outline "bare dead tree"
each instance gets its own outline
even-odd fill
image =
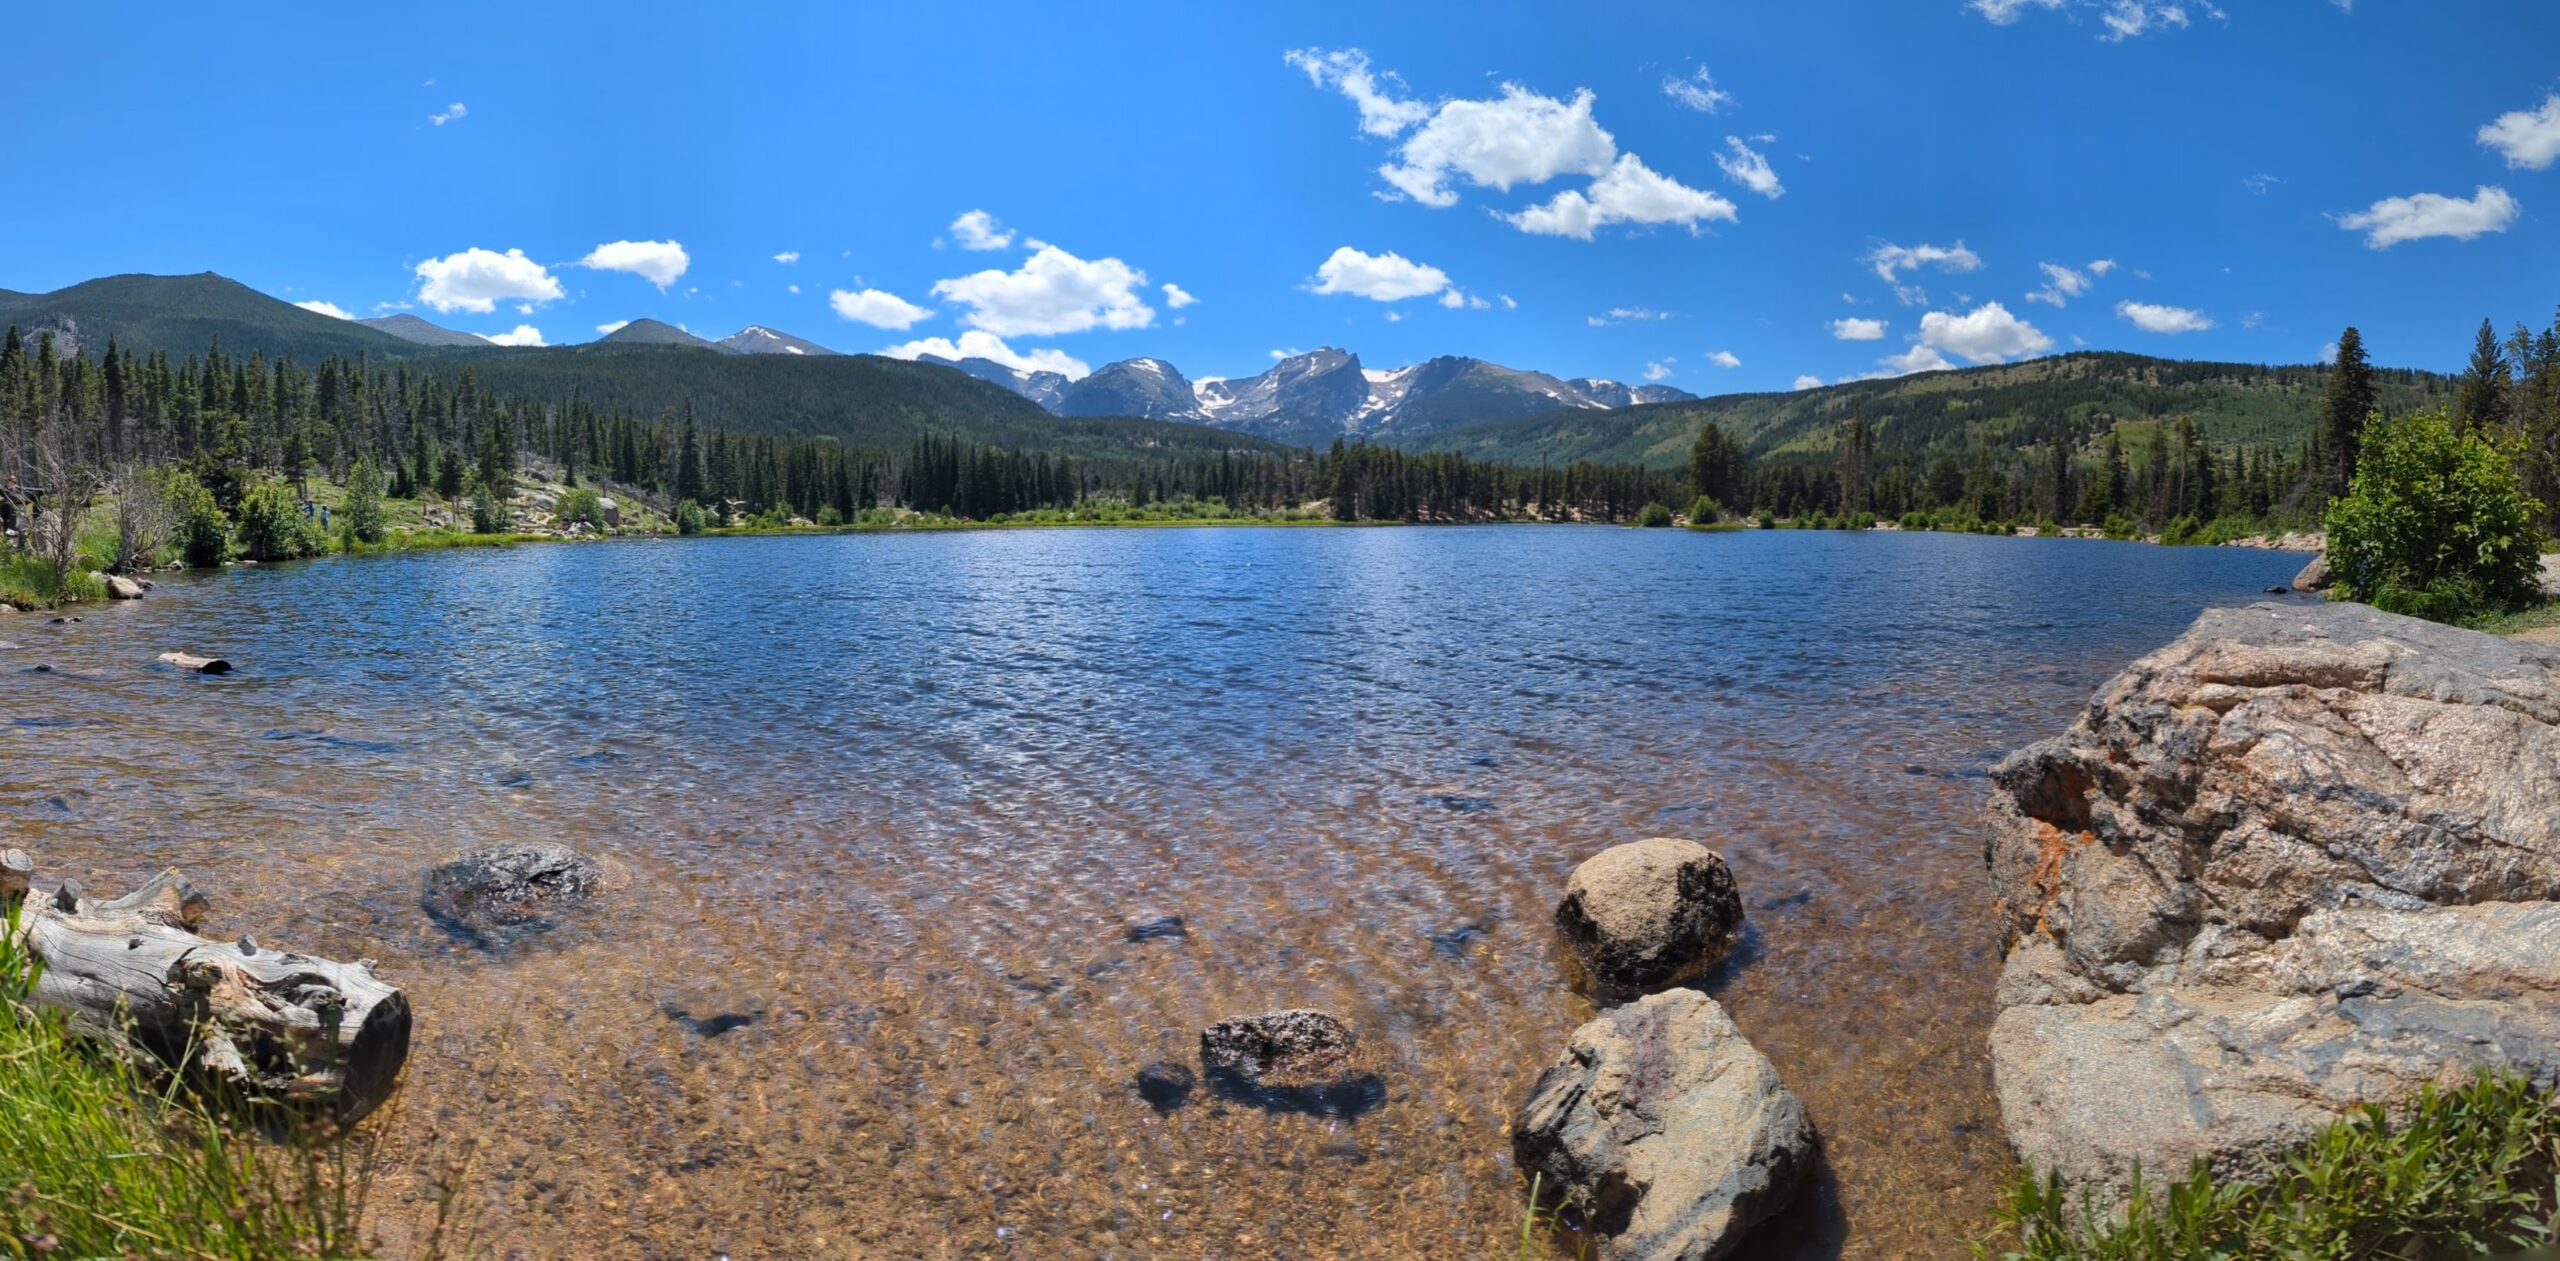
[[[128,464],[117,479],[118,490],[115,515],[117,530],[116,573],[135,573],[150,568],[169,543],[174,525],[161,478],[146,467]]]

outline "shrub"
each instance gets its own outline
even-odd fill
[[[2327,514],[2328,560],[2340,597],[2435,620],[2450,621],[2523,608],[2541,599],[2538,575],[2542,537],[2534,525],[2542,506],[2527,494],[2515,470],[2516,452],[2499,439],[2464,431],[2441,411],[2377,420],[2366,428],[2348,494],[2332,503]]]
[[[288,560],[314,555],[323,550],[325,540],[315,520],[306,517],[291,487],[282,481],[270,480],[257,485],[243,496],[237,525],[241,550],[247,558],[262,561]]]
[[[688,536],[702,534],[708,527],[708,517],[701,505],[692,499],[685,499],[676,507],[673,518],[678,534]]]
[[[378,545],[387,537],[388,529],[384,498],[384,479],[370,459],[359,458],[348,473],[345,496],[340,511],[340,527],[343,537],[353,544]]]
[[[1669,527],[1673,521],[1673,514],[1667,506],[1658,502],[1647,502],[1638,512],[1636,522],[1638,526],[1648,528]]]
[[[605,532],[607,526],[599,495],[591,489],[578,488],[570,490],[561,496],[554,509],[555,522],[563,527],[582,522],[598,533]]]
[[[475,477],[470,488],[471,517],[474,534],[494,535],[508,532],[512,524],[512,516],[506,505],[491,486]]]
[[[228,553],[230,522],[214,496],[194,475],[182,469],[169,473],[163,491],[184,563],[194,568],[220,567]]]
[[[137,572],[155,566],[170,540],[172,524],[165,479],[136,468],[128,470],[121,480],[114,513],[116,532],[112,567],[119,573]]]
[[[1690,524],[1697,525],[1712,524],[1723,516],[1723,507],[1711,496],[1702,494],[1695,497],[1689,506],[1686,516]]]
[[[2109,515],[2105,520],[2102,527],[2106,536],[2111,539],[2124,540],[2136,538],[2139,533],[2139,528],[2133,520],[2119,513]]]
[[[835,528],[844,525],[844,515],[832,505],[821,507],[815,519],[817,525],[827,528]]]
[[[1776,525],[1776,515],[1771,509],[1763,508],[1756,513],[1754,519],[1756,527],[1763,530],[1774,529]]]

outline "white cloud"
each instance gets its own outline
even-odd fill
[[[974,209],[960,215],[950,224],[948,229],[963,249],[975,251],[990,251],[1008,248],[1014,241],[1014,232],[1001,228],[995,218],[983,210]]]
[[[2045,303],[2058,308],[2065,306],[2070,299],[2083,295],[2091,288],[2093,282],[2089,276],[2066,266],[2048,262],[2038,264],[2048,282],[2044,288],[2027,295],[2027,301]],[[2114,265],[2108,261],[2103,269],[2097,264],[2091,264],[2091,271],[2102,275]]]
[[[984,331],[963,331],[957,342],[941,337],[925,338],[889,347],[877,352],[887,357],[912,360],[928,354],[948,359],[984,358],[1020,371],[1033,372],[1057,372],[1071,379],[1080,379],[1091,372],[1086,363],[1054,348],[1018,353],[999,337]]]
[[[2041,354],[2053,348],[2051,339],[2025,321],[2019,320],[1998,302],[1987,302],[1961,317],[1936,310],[1923,315],[1918,336],[1919,348],[1955,354],[1977,365],[2004,362],[2012,358]]]
[[[2127,301],[2119,303],[2116,309],[2118,315],[2146,332],[2171,335],[2210,330],[2215,326],[2214,321],[2200,312],[2192,309]]]
[[[604,323],[596,326],[596,332],[600,335],[609,335],[627,326],[630,321],[626,320],[617,320]]]
[[[598,245],[576,265],[590,269],[624,272],[643,277],[663,292],[689,268],[690,258],[681,244],[674,241],[632,241],[624,240]]]
[[[2547,170],[2560,156],[2560,93],[2552,93],[2538,110],[2508,112],[2479,130],[2478,143],[2499,150],[2511,169]]]
[[[1642,375],[1646,382],[1658,382],[1668,378],[1674,374],[1673,364],[1677,363],[1676,356],[1658,361],[1649,361]]]
[[[307,300],[292,304],[302,309],[341,320],[349,320],[353,318],[349,313],[330,302],[319,300]]]
[[[2024,10],[2031,7],[2058,9],[2062,7],[2064,0],[1971,0],[1967,7],[1981,14],[1994,25],[2007,25],[2015,22]]]
[[[1708,70],[1702,66],[1687,77],[1669,76],[1662,81],[1662,90],[1667,97],[1684,107],[1704,113],[1713,114],[1735,103],[1732,95],[1716,87]]]
[[[1197,298],[1173,283],[1165,283],[1159,287],[1165,298],[1166,307],[1173,309],[1181,309],[1197,303]]]
[[[483,339],[499,346],[510,347],[541,347],[546,344],[540,331],[533,326],[520,324],[510,332],[498,334],[479,334]]]
[[[930,317],[931,311],[880,289],[866,288],[858,291],[834,290],[830,295],[830,306],[840,318],[886,329],[903,330]]]
[[[2241,182],[2252,195],[2263,196],[2274,186],[2283,182],[2281,179],[2270,174],[2261,173],[2243,178]]]
[[[1384,321],[1390,323],[1401,323],[1404,315],[1398,310],[1389,310],[1383,313]]]
[[[1079,332],[1098,327],[1121,331],[1151,326],[1156,313],[1137,292],[1145,283],[1144,273],[1113,257],[1087,261],[1045,242],[1025,242],[1036,250],[1016,271],[988,270],[935,283],[932,294],[970,308],[962,323],[998,336],[1047,335]]]
[[[1881,340],[1885,335],[1887,326],[1886,321],[1879,319],[1846,318],[1830,322],[1827,327],[1835,340],[1844,341],[1870,341]]]
[[[419,299],[440,312],[465,311],[476,314],[492,314],[500,301],[545,302],[559,300],[566,295],[562,285],[544,266],[528,258],[520,248],[502,254],[476,247],[448,256],[419,263],[414,270],[421,282]]]
[[[779,264],[788,265],[793,265],[800,261],[802,255],[797,251],[784,251],[774,255],[773,260]]]
[[[2087,271],[2094,276],[2103,277],[2113,271],[2118,265],[2114,259],[2102,259],[2093,261],[2087,265]]]
[[[1706,360],[1724,369],[1734,369],[1741,366],[1741,360],[1728,350],[1718,350],[1705,356]]]
[[[1878,361],[1884,371],[1868,374],[1858,379],[1870,379],[1896,377],[1931,371],[1950,370],[1957,366],[1932,345],[1915,345],[1903,354],[1887,357]]]
[[[1591,327],[1604,327],[1612,324],[1650,321],[1667,320],[1675,317],[1672,312],[1630,307],[1613,307],[1603,315],[1586,316],[1586,324]]]
[[[1927,245],[1904,247],[1888,243],[1880,245],[1865,258],[1880,278],[1889,284],[1896,283],[1898,272],[1915,271],[1925,266],[1950,274],[1970,273],[1983,267],[1982,260],[1960,240],[1950,247]]]
[[[1748,147],[1741,137],[1728,135],[1727,152],[1716,156],[1717,163],[1729,179],[1753,192],[1773,200],[1783,195],[1785,190],[1764,156]]]
[[[1398,161],[1380,168],[1382,179],[1423,205],[1444,208],[1457,203],[1453,178],[1506,192],[1521,184],[1541,184],[1564,175],[1601,175],[1617,154],[1613,138],[1592,118],[1593,93],[1580,89],[1568,103],[1506,83],[1498,100],[1454,100],[1446,102],[1398,148]]]
[[[1588,194],[1572,190],[1561,192],[1545,203],[1502,217],[1524,232],[1591,240],[1596,229],[1618,223],[1654,225],[1679,224],[1695,232],[1702,221],[1736,221],[1736,206],[1721,196],[1686,186],[1645,166],[1634,154],[1623,155],[1591,185]]]
[[[2341,350],[2339,343],[2331,342],[2324,345],[2318,357],[2318,362],[2325,365],[2332,365],[2336,363]]]
[[[1497,295],[1497,301],[1506,311],[1518,309],[1519,303],[1507,294]]]
[[[1329,51],[1312,48],[1284,52],[1284,62],[1305,72],[1316,87],[1338,90],[1358,107],[1361,131],[1373,136],[1390,137],[1430,116],[1432,107],[1418,101],[1397,99],[1389,90],[1403,86],[1393,74],[1374,75],[1365,52],[1355,49]]]
[[[2520,213],[2521,205],[2501,187],[2483,185],[2468,200],[2429,193],[2379,200],[2366,210],[2337,218],[2341,229],[2367,232],[2366,243],[2371,249],[2384,249],[2401,242],[2441,236],[2467,241],[2484,234],[2504,231]]]
[[[1281,361],[1299,356],[1306,352],[1293,348],[1288,349],[1273,349],[1268,352],[1270,358],[1275,361]]]
[[[788,293],[794,295],[798,295],[801,291],[801,287],[797,284],[790,284],[786,286]]]
[[[1792,388],[1798,391],[1822,387],[1824,383],[1820,377],[1811,375],[1801,375],[1794,379]]]
[[[445,111],[430,115],[429,120],[435,127],[441,127],[450,122],[459,120],[468,116],[467,106],[460,102],[454,102]]]
[[[1391,302],[1438,293],[1450,287],[1449,277],[1438,268],[1415,262],[1391,251],[1375,256],[1347,246],[1339,248],[1318,268],[1312,292],[1324,295],[1346,294],[1383,302]]]
[[[2101,15],[2101,21],[2107,32],[2099,37],[2106,42],[2118,42],[2156,30],[2183,29],[2191,24],[2183,4],[2147,4],[2139,0],[2116,0]]]

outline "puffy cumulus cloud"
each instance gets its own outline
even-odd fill
[[[1633,154],[1623,155],[1585,191],[1565,190],[1544,203],[1502,217],[1523,232],[1590,240],[1599,228],[1621,223],[1648,225],[1677,224],[1695,232],[1701,222],[1737,220],[1735,204],[1713,193],[1694,189],[1653,171]]]
[[[308,300],[292,303],[296,307],[322,315],[341,320],[349,320],[353,318],[349,313],[330,302],[319,300]]]
[[[1443,308],[1454,310],[1488,310],[1492,304],[1480,296],[1463,292],[1453,287],[1442,292],[1438,301]]]
[[[1741,361],[1738,357],[1727,350],[1719,350],[1705,355],[1706,360],[1721,368],[1734,369],[1741,366]]]
[[[663,292],[689,269],[690,257],[681,244],[674,241],[634,241],[624,240],[598,245],[576,264],[587,269],[623,272],[640,276]]]
[[[2215,325],[2214,320],[2193,309],[2128,301],[2117,304],[2116,314],[2144,331],[2157,334],[2172,335],[2211,330]]]
[[[499,301],[535,304],[559,300],[566,295],[562,284],[541,264],[527,257],[521,249],[511,249],[503,254],[477,247],[420,263],[413,269],[421,284],[418,300],[442,313],[493,314]]]
[[[1580,89],[1568,103],[1510,84],[1503,84],[1501,97],[1494,100],[1453,100],[1445,103],[1398,148],[1398,160],[1379,169],[1382,179],[1423,205],[1446,208],[1458,201],[1453,179],[1506,192],[1517,186],[1541,184],[1565,175],[1599,175],[1618,154],[1613,139],[1592,117],[1593,93]]]
[[[1018,353],[999,337],[987,332],[971,330],[963,332],[957,341],[940,337],[925,338],[885,348],[878,353],[888,357],[911,360],[927,355],[952,360],[982,358],[1024,372],[1057,372],[1071,379],[1080,379],[1091,372],[1086,363],[1054,348]]]
[[[443,111],[428,116],[431,125],[441,127],[451,122],[458,121],[468,116],[468,108],[464,103],[454,102]]]
[[[1438,268],[1412,261],[1392,251],[1374,256],[1347,246],[1339,248],[1318,267],[1312,292],[1324,295],[1350,295],[1382,302],[1393,302],[1442,292],[1450,287],[1449,276]]]
[[[1866,375],[1863,379],[1904,376],[1922,372],[1950,370],[1957,366],[1933,346],[1916,344],[1904,353],[1879,360],[1882,371]]]
[[[495,345],[506,347],[542,347],[546,344],[539,329],[533,326],[520,324],[509,332],[497,334],[478,334],[485,340]]]
[[[857,291],[838,289],[830,293],[830,308],[842,319],[885,329],[904,330],[930,317],[932,311],[874,287]]]
[[[2007,25],[2015,22],[2028,8],[2060,9],[2065,0],[1970,0],[1968,8],[1980,14],[1995,25]]]
[[[1896,284],[1898,273],[1932,267],[1942,272],[1954,274],[1970,273],[1983,267],[1982,260],[1960,240],[1952,246],[1923,245],[1904,247],[1889,243],[1881,244],[1864,258],[1887,284]]]
[[[1050,244],[1035,242],[1035,253],[1013,272],[992,269],[935,283],[931,292],[938,298],[967,307],[962,323],[1001,337],[1074,333],[1096,328],[1127,330],[1151,326],[1156,313],[1139,294],[1147,279],[1141,271],[1114,257],[1087,261]]]
[[[1646,382],[1660,382],[1675,374],[1674,366],[1677,362],[1676,356],[1657,361],[1648,361],[1642,375]]]
[[[2087,265],[2087,271],[2094,276],[2103,277],[2113,271],[2118,265],[2114,259],[2102,259],[2093,261]]]
[[[1197,303],[1198,299],[1174,283],[1165,283],[1160,286],[1167,308],[1178,310]]]
[[[2560,156],[2560,93],[2551,93],[2538,110],[2508,112],[2479,130],[2478,142],[2500,152],[2511,169],[2547,170]]]
[[[1728,178],[1752,192],[1774,200],[1784,194],[1784,187],[1763,154],[1753,150],[1741,137],[1728,135],[1726,139],[1727,151],[1716,156],[1717,163]]]
[[[2052,340],[2030,324],[2014,316],[1999,302],[1988,302],[1961,316],[1935,310],[1922,317],[1918,338],[1919,348],[1955,354],[1977,365],[2000,363],[2010,359],[2042,354],[2054,348]]]
[[[2366,246],[2377,250],[2408,241],[2440,236],[2467,241],[2485,234],[2502,232],[2520,215],[2521,205],[2501,187],[2480,185],[2472,198],[2464,199],[2429,193],[2379,200],[2366,210],[2337,217],[2337,223],[2345,230],[2366,232]]]
[[[1284,52],[1284,62],[1305,72],[1316,87],[1337,90],[1356,105],[1362,131],[1372,136],[1391,137],[1431,116],[1431,106],[1391,94],[1404,85],[1392,74],[1381,75],[1372,71],[1367,55],[1359,49],[1333,50],[1310,48]]]
[[[630,321],[626,320],[614,320],[595,326],[595,331],[600,335],[609,335],[627,326]]]
[[[1683,107],[1704,113],[1713,114],[1735,103],[1733,96],[1717,87],[1707,69],[1702,66],[1687,76],[1667,76],[1662,82],[1662,90],[1666,97]]]
[[[2318,363],[2325,365],[2335,365],[2342,350],[2338,342],[2330,342],[2323,346],[2318,357]]]
[[[1497,301],[1506,311],[1518,309],[1519,303],[1508,294],[1497,295]]]
[[[1824,383],[1819,376],[1807,375],[1800,375],[1793,380],[1792,389],[1799,391],[1821,387]]]
[[[1833,339],[1841,341],[1880,341],[1885,335],[1888,324],[1882,319],[1845,318],[1829,322],[1827,326]]]
[[[998,220],[983,210],[973,209],[958,216],[949,226],[948,230],[962,249],[976,251],[1002,250],[1011,246],[1015,235],[1012,231],[1001,228]]]
[[[2086,273],[2060,264],[2045,262],[2038,265],[2048,282],[2043,288],[2027,295],[2027,301],[2044,303],[2059,308],[2065,306],[2069,300],[2085,294],[2094,284],[2093,276],[2102,277],[2115,267],[2113,260],[2098,260],[2087,265]]]
[[[797,251],[783,251],[772,256],[775,262],[785,265],[793,265],[800,261],[802,255]]]

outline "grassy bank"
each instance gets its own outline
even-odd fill
[[[2487,1076],[2448,1092],[2427,1091],[2396,1116],[2369,1109],[2326,1128],[2300,1151],[2268,1168],[2264,1182],[2219,1179],[2200,1169],[2181,1181],[2164,1185],[2138,1182],[2121,1218],[2075,1198],[2055,1182],[2026,1176],[2013,1188],[1992,1241],[1976,1244],[1977,1255],[2011,1261],[2219,1261],[2226,1258],[2465,1258],[2512,1255],[2560,1245],[2560,1105],[2518,1077]]]
[[[187,1258],[199,1261],[270,1261],[364,1257],[362,1148],[319,1138],[298,1143],[273,1144],[247,1133],[231,1109],[215,1109],[179,1088],[149,1084],[132,1069],[69,1037],[58,1019],[28,1007],[38,965],[17,948],[15,909],[0,937],[0,1258]]]

